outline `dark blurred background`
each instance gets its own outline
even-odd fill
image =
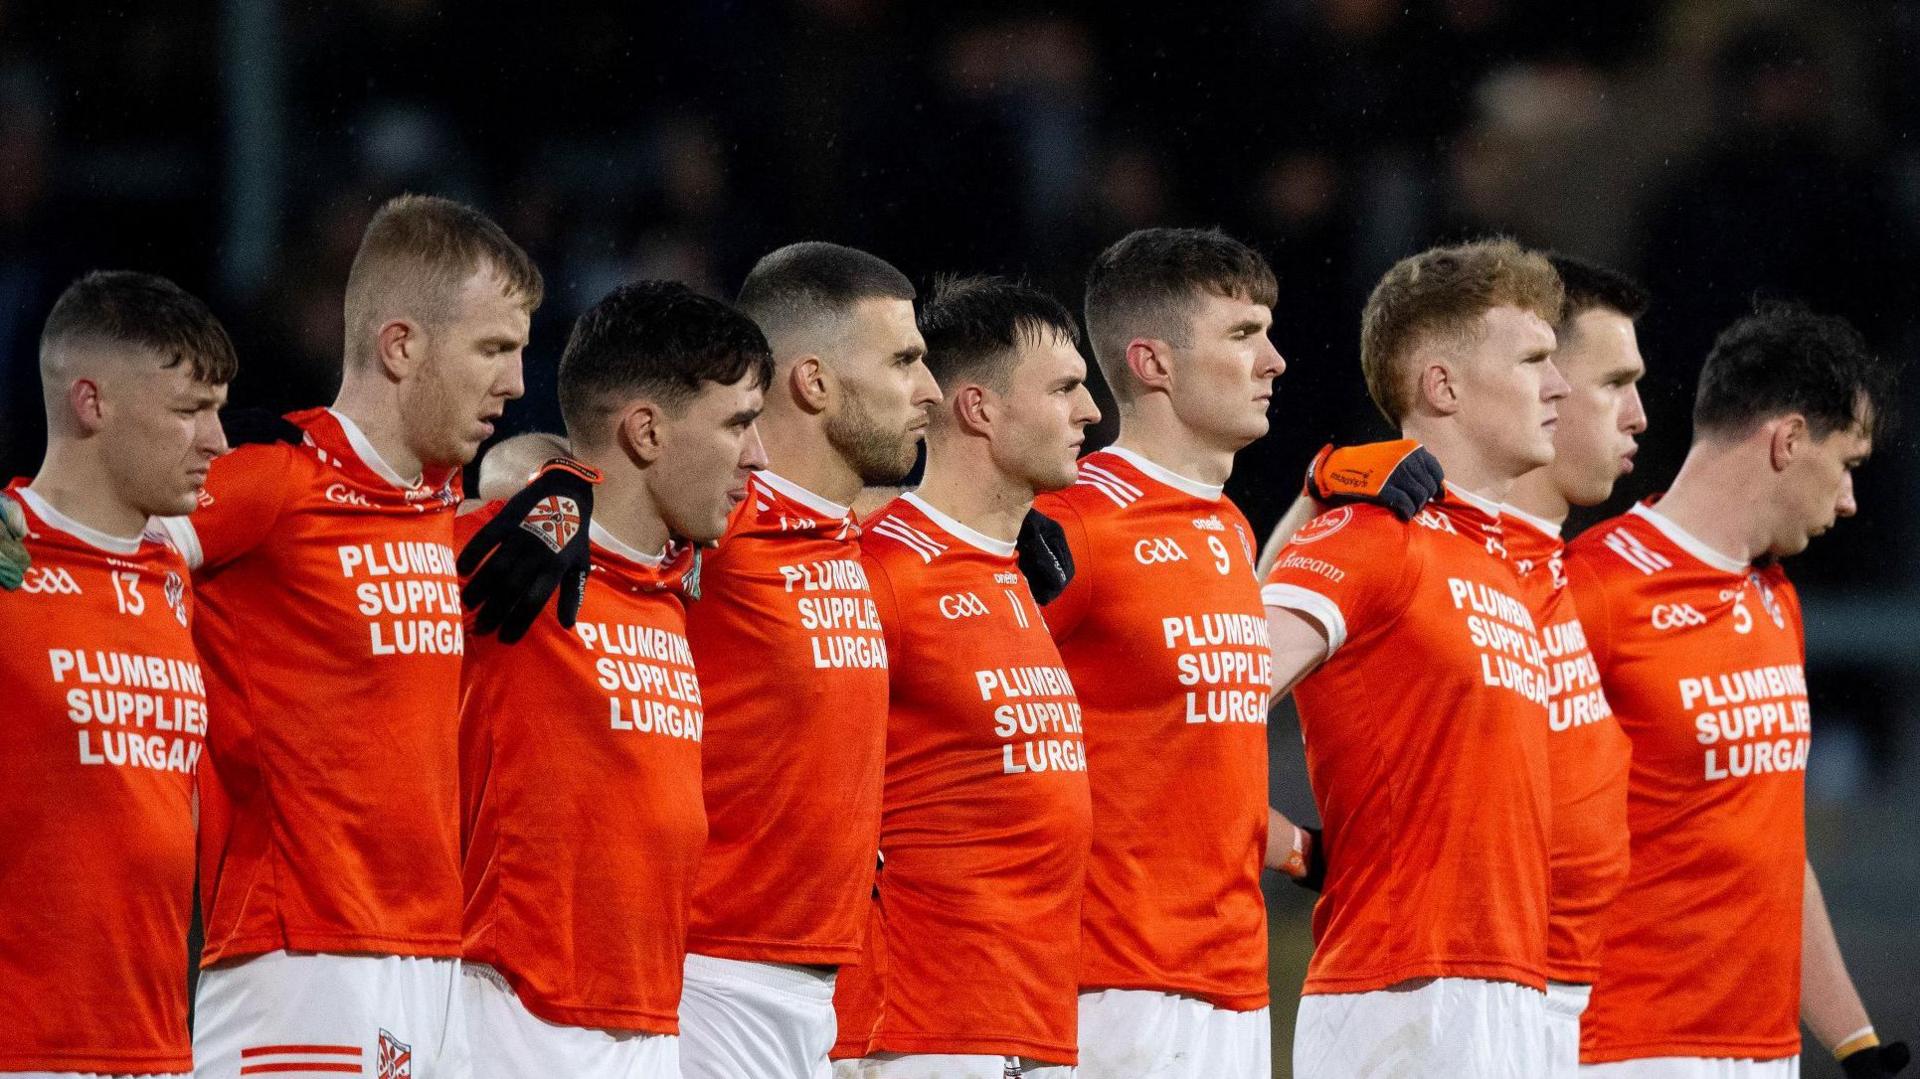
[[[1658,488],[1684,453],[1692,381],[1716,331],[1760,297],[1796,297],[1854,319],[1878,349],[1915,353],[1920,178],[1920,3],[1883,0],[1267,0],[1151,5],[801,0],[566,3],[0,0],[0,465],[9,476],[35,470],[44,434],[34,361],[38,327],[58,290],[92,267],[162,272],[211,300],[243,356],[235,402],[284,409],[328,402],[338,382],[342,285],[361,227],[381,199],[411,189],[478,203],[534,254],[550,282],[528,355],[528,396],[508,412],[508,429],[557,428],[552,369],[572,317],[617,281],[670,276],[726,297],[759,254],[794,239],[826,238],[875,250],[927,285],[939,271],[1024,274],[1077,307],[1083,273],[1096,251],[1137,226],[1220,225],[1270,257],[1282,283],[1273,337],[1288,361],[1269,439],[1245,452],[1230,490],[1261,530],[1276,517],[1320,443],[1382,433],[1356,371],[1357,312],[1371,283],[1395,258],[1437,241],[1496,231],[1630,270],[1653,288],[1656,306],[1641,325],[1652,426],[1637,470],[1605,513]],[[1897,434],[1858,478],[1862,512],[1791,565],[1806,595],[1817,734],[1809,780],[1809,843],[1854,967],[1883,1034],[1920,1037],[1916,742],[1920,625],[1916,438]],[[1272,892],[1277,1073],[1286,1076],[1294,1000],[1308,948],[1305,896],[1283,886]],[[1276,803],[1311,819],[1296,726],[1284,706],[1273,727]],[[1810,1044],[1806,1075],[1839,1074]]]

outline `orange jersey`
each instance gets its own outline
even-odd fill
[[[699,668],[706,673],[705,797],[710,837],[698,872],[687,948],[703,955],[750,961],[829,965],[856,962],[861,953],[877,850],[888,687],[888,653],[860,557],[858,528],[847,510],[770,473],[756,473],[717,550],[703,559],[702,598],[688,610],[688,634]]]
[[[288,417],[307,432],[303,445],[246,445],[215,461],[196,512],[163,522],[192,567],[200,614],[193,629],[207,672],[212,721],[201,785],[201,882],[207,965],[281,949],[447,957],[459,955],[461,898],[458,835],[458,686],[464,641],[453,548],[453,518],[461,493],[454,469],[409,484],[393,473],[349,419],[317,408]]]
[[[1546,965],[1549,812],[1547,762],[1549,682],[1537,625],[1520,580],[1504,557],[1498,508],[1450,489],[1409,522],[1371,504],[1339,507],[1310,521],[1280,553],[1262,595],[1267,603],[1318,622],[1329,637],[1329,657],[1295,687],[1311,781],[1328,843],[1325,890],[1314,911],[1315,946],[1303,993],[1370,992],[1423,976],[1491,979],[1544,988]]]
[[[1081,986],[1087,988],[1141,989],[1198,996],[1226,1010],[1255,1010],[1268,1003],[1266,916],[1259,884],[1267,822],[1267,714],[1271,693],[1271,652],[1255,574],[1250,527],[1220,489],[1194,482],[1124,449],[1109,449],[1083,457],[1075,486],[1041,497],[1035,507],[1061,524],[1077,567],[1072,583],[1045,611],[1086,715],[1085,735],[1095,825],[1084,900]]]
[[[25,509],[31,565],[20,590],[0,594],[0,681],[8,692],[6,753],[0,756],[0,819],[7,821],[0,855],[0,1053],[0,1071],[140,1073],[190,1071],[185,941],[191,916],[194,863],[193,785],[207,724],[205,684],[188,626],[193,614],[186,564],[154,534],[130,541],[103,535],[62,515],[18,483],[6,493]]]
[[[1089,843],[1090,806],[1080,710],[1068,672],[1017,567],[1013,544],[992,540],[908,494],[868,519],[860,545],[893,662],[881,838],[878,932],[868,936],[868,960],[843,971],[835,993],[844,1047],[872,1032],[851,1056],[880,1052],[1025,1056],[1068,1064],[1076,1062],[1081,894]],[[875,954],[885,954],[884,975],[875,975]]]
[[[1798,1024],[1804,867],[1804,780],[1811,731],[1800,602],[1778,565],[1757,569],[1712,550],[1646,504],[1586,531],[1568,550],[1572,586],[1609,699],[1632,746],[1628,806],[1632,859],[1625,887],[1607,910],[1601,968],[1582,1027],[1582,1059],[1595,1062],[1661,1056],[1780,1058],[1800,1051]]]
[[[1567,582],[1559,527],[1509,509],[1503,515],[1504,543],[1533,605],[1549,673],[1548,755],[1552,829],[1551,834],[1548,975],[1553,980],[1591,985],[1599,973],[1604,914],[1626,880],[1629,858],[1626,791],[1631,747],[1609,705]]]
[[[542,616],[520,642],[505,646],[492,636],[470,638],[461,685],[461,787],[466,886],[465,957],[498,969],[530,1012],[559,1025],[677,1034],[688,903],[707,828],[701,790],[702,697],[685,634],[686,609],[679,589],[695,563],[692,548],[681,548],[665,563],[628,548],[594,522],[591,579],[574,629]],[[499,510],[497,505],[460,517],[457,528],[462,544]]]

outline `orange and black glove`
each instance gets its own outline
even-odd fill
[[[497,516],[481,528],[460,552],[456,569],[467,581],[461,592],[463,602],[474,614],[472,632],[481,636],[498,630],[500,642],[511,644],[521,639],[558,589],[556,616],[563,627],[574,626],[590,573],[590,527],[594,487],[602,480],[599,471],[572,458],[558,457],[547,462],[524,489],[505,502]]]
[[[1850,1039],[1834,1050],[1847,1079],[1890,1079],[1901,1074],[1910,1061],[1910,1051],[1904,1042],[1880,1044],[1870,1028],[1863,1035]]]
[[[1385,506],[1407,521],[1441,492],[1445,476],[1438,461],[1418,441],[1405,439],[1338,448],[1330,443],[1318,452],[1308,470],[1303,494],[1322,503],[1369,502]]]

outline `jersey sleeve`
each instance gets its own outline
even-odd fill
[[[281,444],[258,444],[241,447],[213,462],[197,507],[189,517],[158,518],[158,523],[194,572],[215,570],[251,551],[270,535],[290,500],[294,470],[299,466],[296,448]]]
[[[902,613],[894,587],[883,558],[867,552],[861,558],[869,580],[869,589],[882,630],[889,657],[900,657],[904,646],[900,633]]]
[[[1563,561],[1567,584],[1593,659],[1603,672],[1610,667],[1613,654],[1612,613],[1604,577],[1585,554],[1570,551]]]
[[[1410,527],[1387,511],[1371,507],[1342,506],[1314,518],[1281,550],[1261,589],[1263,605],[1293,611],[1318,624],[1327,634],[1330,657],[1350,638],[1394,621],[1410,602],[1417,566],[1410,554]]]
[[[1073,576],[1066,588],[1045,607],[1042,613],[1051,634],[1056,641],[1064,641],[1073,634],[1090,607],[1094,573],[1094,561],[1089,534],[1083,516],[1066,498],[1046,498],[1037,502],[1034,508],[1055,521],[1065,534],[1074,566]]]

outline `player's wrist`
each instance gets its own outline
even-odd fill
[[[1843,1060],[1854,1053],[1867,1049],[1877,1047],[1880,1043],[1873,1026],[1869,1024],[1843,1039],[1833,1047],[1832,1052],[1836,1060]]]

